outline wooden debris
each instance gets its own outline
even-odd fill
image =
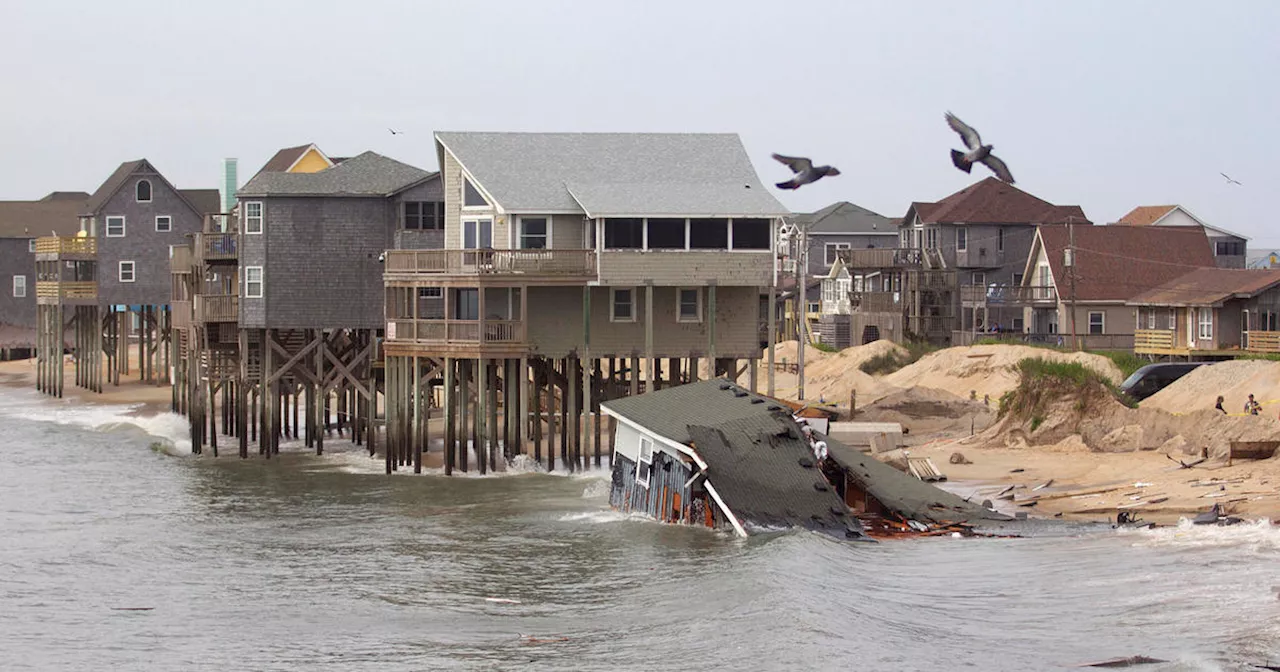
[[[1052,478],[1047,481],[1039,485],[1032,488],[1033,491],[1041,490],[1048,487],[1052,485],[1054,481]]]
[[[1141,655],[1134,656],[1078,665],[1077,667],[1117,668],[1168,662],[1164,660]]]

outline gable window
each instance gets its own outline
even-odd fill
[[[634,304],[635,294],[634,290],[630,288],[612,288],[611,305],[611,321],[616,322],[635,322],[635,308]]]
[[[247,234],[261,234],[264,228],[263,207],[263,202],[246,202],[244,210],[244,232]]]
[[[550,238],[549,234],[550,226],[548,217],[520,217],[520,232],[519,249],[549,249]]]
[[[609,218],[604,221],[605,228],[604,245],[605,249],[643,249],[643,220],[638,218]]]
[[[259,266],[249,266],[245,268],[245,298],[262,298],[264,288],[263,267]]]
[[[135,282],[136,278],[134,261],[120,261],[118,267],[118,278],[119,282]]]
[[[463,203],[464,207],[487,207],[490,205],[481,193],[473,185],[470,180],[464,177],[464,196]]]
[[[106,219],[106,237],[124,237],[126,233],[126,221],[124,216],[108,216]]]
[[[997,249],[1002,252],[1005,248],[1005,231],[1002,227],[997,229],[997,233],[998,245]]]
[[[410,230],[443,230],[443,203],[437,202],[403,202],[403,228]]]
[[[839,255],[838,250],[846,250],[851,248],[851,243],[826,243],[824,247],[824,263],[829,266],[834,264]]]
[[[1090,312],[1089,314],[1089,334],[1104,334],[1104,312]]]
[[[648,218],[647,223],[647,249],[653,249],[682,250],[687,248],[686,230],[686,220],[682,218]]]
[[[36,239],[29,239],[29,253],[35,253],[37,246]]]
[[[26,275],[14,275],[12,282],[12,294],[14,298],[25,298],[27,294],[27,290]]]
[[[637,465],[635,480],[637,484],[647,489],[650,483],[651,468],[653,456],[653,449],[652,442],[646,438],[640,438],[639,445]]]
[[[716,218],[696,218],[689,221],[689,249],[708,249],[725,250],[729,248],[728,220]]]
[[[140,203],[151,202],[152,200],[152,186],[149,180],[144,179],[138,181],[135,188],[136,201]]]
[[[493,222],[489,219],[463,220],[463,248],[468,249],[488,249],[492,247]]]
[[[682,288],[677,290],[678,294],[678,313],[677,318],[679,322],[701,322],[701,291],[697,288]]]
[[[159,215],[155,217],[155,230],[158,232],[168,232],[172,230],[172,220],[171,216],[165,215]]]
[[[956,251],[967,251],[967,227],[958,227],[956,230]]]
[[[771,237],[771,223],[769,219],[749,218],[732,220],[732,247],[736,250],[769,250]]]
[[[1213,314],[1211,308],[1202,308],[1198,310],[1198,339],[1201,340],[1211,341],[1213,337]]]

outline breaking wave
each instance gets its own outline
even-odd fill
[[[71,400],[54,400],[29,391],[17,394],[7,391],[3,395],[5,399],[0,415],[36,422],[48,423],[106,432],[124,432],[135,431],[152,439],[151,445],[154,450],[169,455],[189,455],[191,451],[188,420],[178,414],[167,412],[151,415],[139,415],[146,404],[113,405],[77,403]]]
[[[1214,547],[1235,548],[1252,551],[1280,551],[1280,526],[1273,525],[1266,517],[1255,521],[1247,521],[1228,526],[1208,525],[1195,525],[1189,520],[1183,517],[1176,526],[1160,527],[1149,529],[1119,529],[1116,533],[1132,538],[1135,546],[1158,547],[1210,548]]]

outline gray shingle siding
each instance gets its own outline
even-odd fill
[[[849,244],[852,249],[864,249],[870,246],[877,248],[893,248],[898,246],[899,239],[897,231],[891,229],[886,234],[864,235],[840,235],[828,233],[811,232],[808,236],[810,243],[808,266],[809,273],[814,276],[825,275],[829,272],[831,264],[826,262],[826,244],[831,243]]]
[[[188,235],[201,231],[203,220],[158,174],[135,173],[128,178],[117,192],[109,198],[96,214],[98,245],[98,283],[99,303],[105,305],[167,305],[171,299],[170,246],[189,243]],[[125,217],[126,228],[124,237],[106,237],[106,218],[121,215]],[[136,202],[135,189],[139,179],[149,179],[152,187],[152,201],[147,203]],[[119,279],[119,261],[135,261],[135,282],[121,283]],[[169,215],[172,219],[170,232],[156,232],[154,219],[159,215]]]
[[[264,299],[244,299],[241,319],[245,327],[288,328],[376,328],[382,326],[384,297],[380,254],[392,247],[395,218],[394,204],[387,198],[297,197],[263,198],[265,215],[263,236],[246,235],[242,266],[264,265]]]
[[[0,323],[26,327],[35,326],[35,255],[29,251],[29,239],[15,238],[0,238]],[[26,279],[26,296],[22,298],[14,298],[14,275],[23,275]]]

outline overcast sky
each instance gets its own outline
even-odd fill
[[[239,157],[243,182],[278,148],[314,141],[333,156],[375,151],[424,168],[436,168],[431,133],[438,130],[733,132],[741,135],[763,181],[771,184],[788,176],[769,152],[806,155],[841,168],[842,175],[779,197],[791,210],[808,211],[845,199],[890,216],[902,216],[911,201],[934,201],[987,174],[979,165],[970,178],[951,167],[947,151],[960,143],[942,119],[948,108],[976,127],[1010,166],[1021,188],[1057,204],[1080,204],[1095,223],[1113,221],[1136,205],[1180,203],[1213,225],[1253,236],[1251,248],[1280,247],[1273,217],[1280,145],[1275,126],[1280,108],[1280,1],[856,2],[703,1],[459,2],[298,1],[294,2],[70,2],[5,0],[0,10],[0,53],[6,102],[0,110],[0,199],[35,199],[52,190],[93,190],[123,161],[145,156],[181,188],[216,187],[222,157]],[[1229,186],[1220,171],[1244,183]]]

